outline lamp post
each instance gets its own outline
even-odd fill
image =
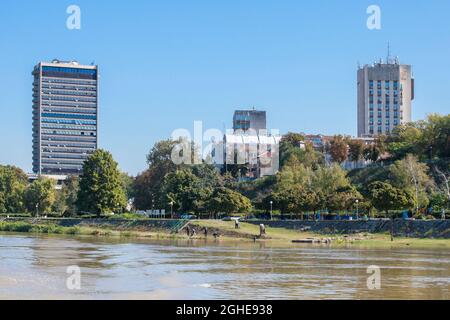
[[[170,202],[171,210],[171,219],[173,219],[173,208],[174,202],[172,201]]]
[[[357,198],[355,202],[356,204],[356,211],[357,209],[356,216],[357,221],[359,218],[359,201]]]
[[[36,217],[39,217],[39,213],[38,209],[39,207],[39,203],[36,203],[36,207],[35,205],[36,209]]]
[[[270,220],[274,219],[273,218],[273,201],[270,201]]]

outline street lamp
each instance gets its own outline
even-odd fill
[[[36,207],[35,205],[36,209],[36,217],[40,216],[39,215],[39,210],[38,212],[39,204],[40,203],[36,203]]]
[[[274,219],[273,218],[273,201],[270,201],[270,220]]]
[[[357,208],[356,217],[357,221],[359,218],[359,201],[357,198],[355,202],[356,204],[356,210]]]
[[[171,219],[173,219],[173,208],[174,202],[172,201],[170,202],[171,210]]]

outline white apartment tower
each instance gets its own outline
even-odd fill
[[[396,126],[412,121],[411,109],[414,98],[414,80],[412,74],[412,69],[410,65],[401,65],[397,59],[388,59],[387,63],[380,62],[372,65],[367,65],[360,67],[357,74],[358,88],[358,137],[371,137],[383,134],[384,135],[390,134]]]

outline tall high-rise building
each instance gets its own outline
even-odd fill
[[[412,118],[411,112],[412,102],[414,99],[414,80],[412,76],[412,70],[410,65],[400,65],[398,59],[388,59],[387,63],[380,62],[369,66],[360,67],[357,74],[358,82],[358,137],[370,137],[383,134],[390,134],[395,127],[401,124],[411,122]]]
[[[238,110],[234,112],[233,121],[233,130],[236,131],[240,130],[245,132],[249,130],[254,130],[257,134],[261,130],[267,130],[266,121],[266,111],[248,110]]]
[[[33,172],[37,174],[54,175],[73,175],[81,174],[83,163],[98,147],[98,67],[80,65],[74,61],[68,62],[55,60],[50,63],[41,62],[36,65],[32,73],[34,77],[33,88]]]

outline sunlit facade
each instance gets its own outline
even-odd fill
[[[82,66],[75,62],[64,62],[55,60],[50,63],[42,62],[36,65],[32,73],[34,77],[33,90],[33,172],[37,174],[64,175],[78,175],[82,173],[83,162],[98,148],[98,66]]]

